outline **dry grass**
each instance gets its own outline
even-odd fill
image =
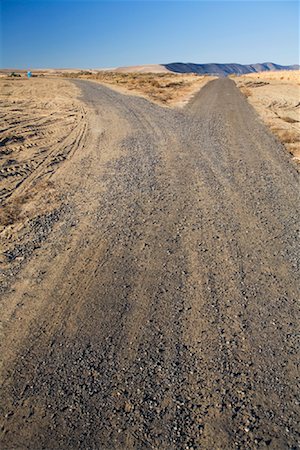
[[[276,135],[280,140],[282,142],[286,144],[296,144],[296,143],[300,142],[300,134],[293,130],[289,130],[275,127],[271,127],[271,129]]]
[[[299,108],[300,104],[300,71],[280,71],[276,72],[264,72],[230,77],[235,81],[237,85],[271,130],[284,145],[293,157],[294,161],[300,163],[300,112]]]
[[[3,230],[10,225],[15,227],[20,225],[22,227],[26,221],[31,219],[40,214],[46,213],[57,207],[60,201],[59,195],[55,188],[54,183],[50,180],[45,181],[39,181],[27,192],[12,197],[2,204],[0,210],[0,235]],[[14,228],[10,227],[11,231]]]
[[[130,92],[139,94],[155,102],[165,105],[173,105],[182,103],[214,77],[191,74],[156,73],[125,73],[105,71],[94,73],[88,71],[79,73],[78,72],[63,74],[66,77],[87,79],[96,81],[118,89],[124,92]]]
[[[282,120],[289,123],[297,123],[300,121],[295,119],[294,118],[288,117],[287,117],[281,117]]]
[[[27,196],[23,196],[17,198],[13,200],[8,204],[6,205],[2,205],[0,211],[0,228],[1,226],[5,227],[9,225],[12,225],[20,220],[22,213],[22,207],[27,200]]]

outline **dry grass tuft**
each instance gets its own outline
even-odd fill
[[[31,197],[27,194],[20,196],[12,200],[7,204],[6,205],[2,205],[0,211],[0,226],[4,226],[5,227],[9,225],[12,225],[20,221],[22,217],[23,207],[28,201]]]
[[[15,225],[20,224],[24,225],[27,219],[31,219],[40,214],[42,214],[50,211],[59,205],[60,201],[60,197],[55,188],[54,183],[50,180],[36,182],[36,184],[31,186],[31,189],[22,194],[15,193],[15,195],[7,199],[5,203],[2,204],[0,210],[0,232],[2,227],[6,227],[9,225]]]
[[[299,133],[298,133],[295,131],[290,129],[290,130],[273,127],[271,127],[271,129],[276,135],[282,143],[287,144],[292,144],[300,142],[300,138]]]
[[[300,121],[298,120],[297,120],[291,117],[285,116],[287,117],[280,117],[281,119],[282,120],[288,123],[297,123]]]

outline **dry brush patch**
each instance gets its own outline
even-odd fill
[[[28,195],[24,195],[20,196],[13,200],[7,204],[2,206],[0,210],[0,227],[5,227],[9,225],[12,225],[19,221],[21,217],[22,212],[22,207],[28,200]]]
[[[21,227],[38,214],[47,213],[59,205],[60,197],[55,187],[55,184],[50,180],[46,180],[44,181],[38,181],[25,192],[21,194],[11,197],[8,201],[1,203],[0,216],[0,233],[4,232],[5,235],[9,226],[11,231],[12,231]]]
[[[201,76],[194,74],[155,73],[125,73],[105,71],[95,73],[84,71],[80,73],[77,72],[65,74],[63,76],[74,78],[79,78],[97,81],[115,88],[119,89],[123,92],[129,92],[136,93],[162,105],[183,105],[192,95],[209,81],[215,78],[210,76]]]
[[[296,70],[294,71],[287,71],[269,72],[253,73],[241,76],[234,76],[232,77],[241,91],[248,99],[251,104],[257,111],[264,121],[283,144],[292,156],[295,162],[300,163],[300,72]]]

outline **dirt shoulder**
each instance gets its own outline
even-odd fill
[[[231,77],[247,98],[250,103],[256,110],[266,124],[285,146],[295,162],[300,163],[300,75],[299,71],[280,71],[278,72],[264,72],[235,77]]]
[[[1,254],[0,259],[2,288],[7,285],[7,280],[13,278],[17,269],[33,251],[46,237],[57,220],[63,208],[62,198],[67,194],[61,191],[57,182],[56,176],[63,163],[84,145],[87,127],[87,108],[78,98],[80,91],[70,81],[58,79],[34,78],[29,80],[17,78],[0,78],[1,125],[0,158],[0,238]]]

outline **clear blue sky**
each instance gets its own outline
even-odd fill
[[[299,4],[295,1],[226,1],[168,1],[132,1],[64,0],[58,1],[0,0],[1,52],[0,66],[10,68],[33,68],[52,67],[95,68],[152,63],[187,62],[203,63],[214,62],[227,62],[250,63],[271,61],[281,64],[293,64],[299,62]]]

